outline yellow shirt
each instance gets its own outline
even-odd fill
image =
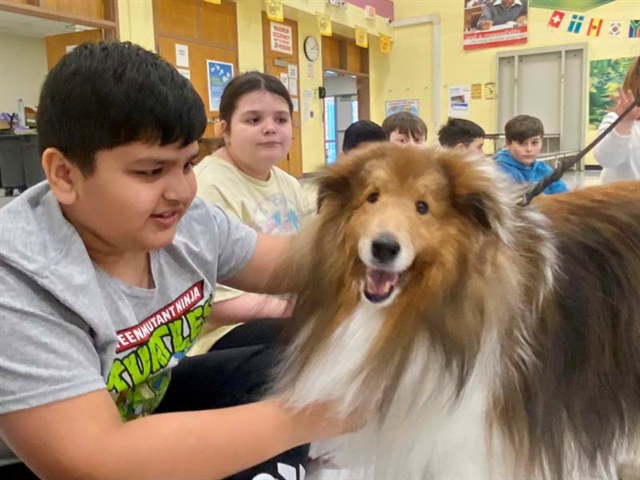
[[[197,182],[198,196],[207,201],[224,209],[226,213],[259,232],[270,234],[295,234],[311,219],[315,212],[315,205],[311,203],[297,179],[276,167],[271,168],[270,178],[265,181],[258,180],[244,173],[231,163],[221,158],[212,155],[206,157],[194,167]],[[191,349],[190,354],[198,354],[206,352],[220,338],[235,326],[216,329],[202,334]],[[217,285],[214,303],[235,298],[243,294],[242,291],[221,285]]]

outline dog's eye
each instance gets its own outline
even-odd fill
[[[375,192],[370,194],[369,194],[366,200],[370,203],[376,203],[379,198],[379,193]]]
[[[416,208],[417,212],[421,215],[424,215],[428,213],[429,209],[429,207],[427,203],[423,201],[418,201],[416,204]]]

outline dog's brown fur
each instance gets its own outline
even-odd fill
[[[382,416],[395,397],[412,352],[422,340],[437,351],[456,384],[455,395],[462,394],[481,350],[483,335],[489,330],[498,332],[502,370],[487,421],[505,435],[524,473],[560,478],[567,473],[568,452],[595,467],[612,459],[619,450],[638,443],[640,432],[640,182],[629,182],[542,198],[525,208],[516,206],[516,192],[483,160],[472,160],[452,151],[405,149],[391,145],[375,145],[341,158],[337,164],[322,171],[318,177],[320,213],[316,222],[296,239],[289,261],[274,281],[287,283],[298,297],[292,335],[307,327],[309,333],[291,350],[279,387],[284,392],[298,381],[317,352],[358,305],[364,268],[356,247],[359,237],[390,231],[410,239],[416,252],[414,262],[404,274],[406,283],[393,303],[386,308],[384,324],[368,353],[361,396],[365,405]],[[416,213],[416,201],[424,201],[430,206],[427,215]],[[366,200],[372,192],[380,195],[374,204]]]

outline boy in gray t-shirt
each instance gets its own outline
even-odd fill
[[[304,464],[294,447],[338,434],[346,427],[332,420],[330,406],[322,405],[305,412],[289,412],[277,398],[213,411],[216,406],[231,406],[247,400],[241,391],[243,377],[234,376],[234,389],[219,379],[222,393],[243,401],[208,398],[209,389],[184,392],[195,400],[181,412],[152,414],[161,403],[180,362],[187,366],[185,355],[208,317],[217,280],[246,291],[266,292],[266,281],[289,244],[287,238],[261,235],[229,218],[223,211],[195,199],[196,183],[191,169],[207,122],[203,104],[190,82],[159,56],[126,42],[79,45],[49,72],[42,89],[37,119],[43,166],[48,180],[32,188],[0,211],[0,477],[113,478],[152,479],[218,478],[244,471],[234,478],[273,478],[290,470],[301,477]],[[203,379],[225,369],[199,369]],[[243,371],[235,364],[226,373]]]

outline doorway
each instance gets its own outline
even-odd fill
[[[515,115],[525,114],[537,117],[542,121],[547,139],[546,149],[550,152],[578,151],[583,147],[585,138],[587,77],[588,58],[586,45],[582,44],[560,47],[535,49],[498,53],[497,58],[498,84],[498,121],[497,130],[502,133],[505,123]]]
[[[326,163],[334,163],[342,147],[344,140],[344,133],[348,126],[359,120],[359,106],[357,84],[357,79],[355,75],[341,74],[328,70],[324,74],[324,86],[326,93],[324,101],[325,136],[325,147]]]
[[[322,37],[323,81],[323,86],[325,90],[324,111],[325,163],[334,163],[342,150],[344,132],[350,124],[356,121],[370,119],[369,76],[368,50],[355,46],[355,40],[338,36]]]

